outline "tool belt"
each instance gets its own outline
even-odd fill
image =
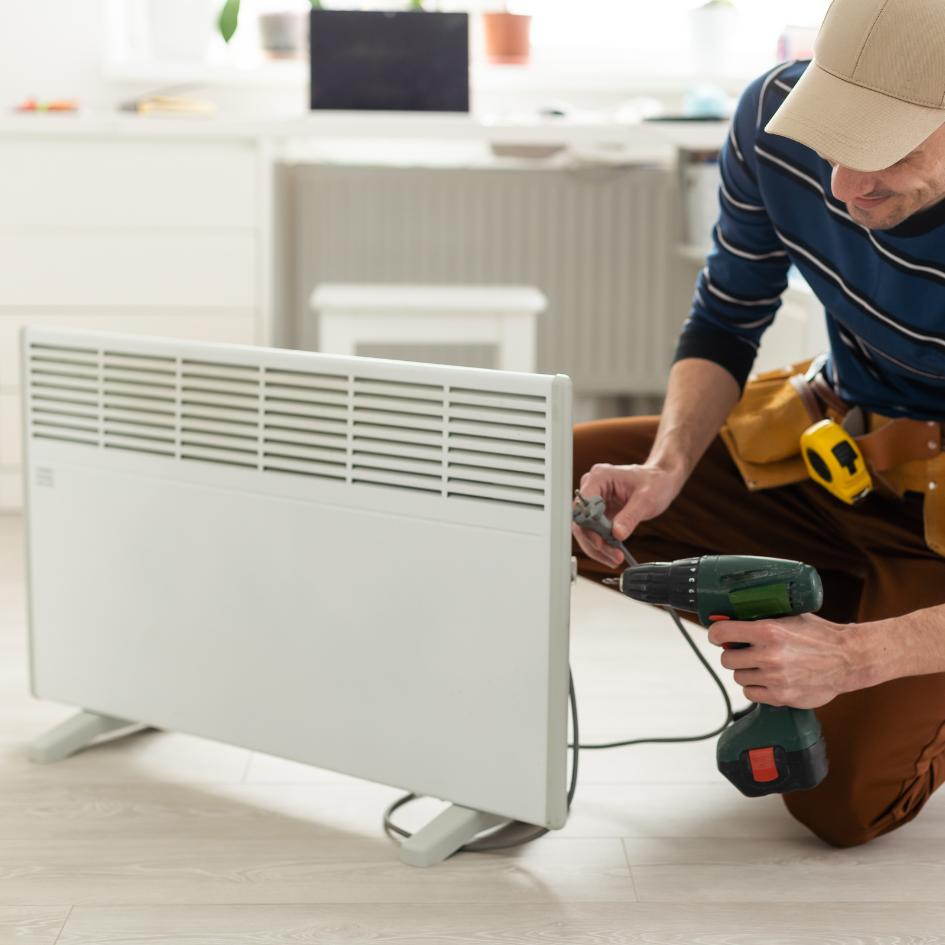
[[[750,491],[802,482],[808,478],[799,443],[801,434],[812,424],[828,417],[842,424],[857,442],[878,486],[899,497],[908,492],[924,494],[925,541],[930,549],[945,557],[945,454],[943,448],[942,426],[939,422],[887,417],[847,405],[835,392],[823,373],[824,358],[794,364],[750,377],[742,397],[729,416],[720,434]]]

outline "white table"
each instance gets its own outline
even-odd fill
[[[365,285],[324,283],[313,290],[310,303],[319,320],[320,351],[354,356],[360,343],[392,343],[492,344],[497,350],[496,365],[500,370],[534,372],[536,365],[536,319],[547,306],[547,299],[538,288],[523,286]]]

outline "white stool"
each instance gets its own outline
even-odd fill
[[[534,372],[536,365],[536,319],[548,304],[545,296],[534,287],[513,286],[363,285],[323,283],[314,289],[309,303],[319,319],[319,351],[353,356],[361,343],[416,344],[442,343],[455,344],[491,344],[497,347],[497,368],[510,371]]]

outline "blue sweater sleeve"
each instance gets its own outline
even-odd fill
[[[741,97],[720,157],[721,183],[719,193],[720,214],[712,235],[712,248],[696,284],[692,307],[681,334],[674,359],[703,358],[720,364],[743,386],[751,370],[761,336],[774,319],[785,288],[790,260],[768,217],[759,188],[754,144],[763,119],[760,101],[766,87],[766,75],[749,85]]]

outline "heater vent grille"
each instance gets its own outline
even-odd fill
[[[28,351],[29,381],[28,415],[30,436],[168,457],[176,461],[217,463],[270,473],[302,476],[541,509],[547,504],[549,420],[547,397],[349,374],[297,370],[177,357],[32,343]]]
[[[29,365],[31,393],[31,429],[33,438],[58,440],[95,445],[99,445],[100,417],[100,390],[99,360],[95,352],[74,348],[40,345],[33,345],[30,350]]]
[[[180,364],[180,457],[184,460],[198,460],[254,468],[258,466],[261,394],[261,368],[182,359]]]
[[[102,357],[102,412],[103,446],[107,448],[154,453],[167,456],[176,455],[176,364],[174,359],[126,354],[106,351]]]
[[[548,433],[547,403],[544,397],[453,388],[450,393],[450,405],[447,429],[447,494],[543,507],[545,499],[545,458]]]
[[[444,387],[356,378],[352,386],[352,480],[441,494],[443,490]]]
[[[268,369],[265,374],[265,387],[262,426],[262,468],[269,471],[311,476],[318,478],[346,481],[348,473],[348,416],[349,382],[347,376]]]

